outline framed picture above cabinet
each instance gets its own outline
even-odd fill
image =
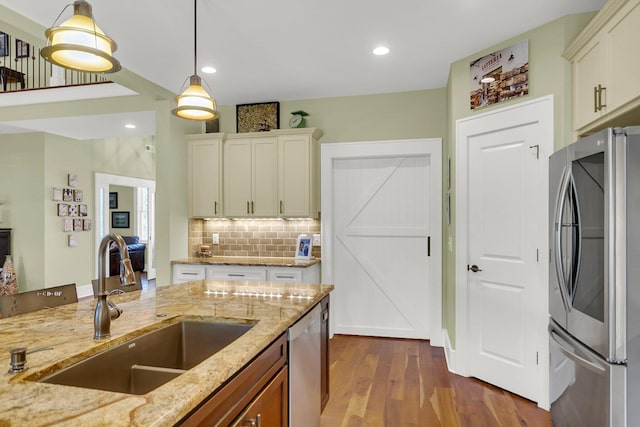
[[[268,131],[279,128],[279,102],[263,102],[265,103],[245,104],[240,104],[236,106],[236,113],[237,133],[254,132],[261,132]]]

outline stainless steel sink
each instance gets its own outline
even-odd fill
[[[183,320],[135,338],[86,359],[43,378],[33,378],[37,381],[132,394],[145,394],[192,368],[234,341],[248,331],[256,323],[228,323],[217,321]]]

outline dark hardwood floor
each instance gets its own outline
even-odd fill
[[[336,335],[330,342],[330,399],[322,414],[321,427],[364,426],[398,427],[403,426],[417,426],[424,427],[439,426],[502,427],[521,426],[552,427],[552,422],[548,412],[538,408],[535,403],[473,378],[465,378],[448,372],[443,349],[430,346],[428,341]]]

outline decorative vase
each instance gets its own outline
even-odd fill
[[[0,295],[9,295],[18,293],[17,280],[16,278],[14,266],[10,255],[6,255],[6,256],[0,275]]]

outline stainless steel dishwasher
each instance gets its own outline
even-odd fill
[[[289,427],[320,427],[321,401],[321,311],[319,303],[300,320],[289,328]]]

